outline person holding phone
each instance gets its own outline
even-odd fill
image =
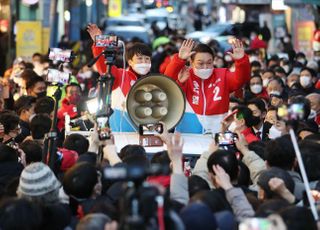
[[[135,43],[134,45],[126,50],[126,57],[129,67],[128,69],[117,68],[114,64],[111,68],[111,73],[114,78],[114,81],[112,89],[113,91],[112,95],[113,97],[112,104],[113,102],[112,108],[114,108],[114,114],[110,118],[110,123],[112,131],[125,131],[129,132],[135,131],[132,126],[128,121],[129,119],[125,116],[126,119],[122,119],[126,97],[130,90],[132,85],[140,78],[147,75],[150,71],[151,67],[151,62],[152,52],[150,48],[145,44],[141,43]],[[94,57],[98,56],[104,49],[104,47],[97,47],[95,43],[97,35],[102,35],[102,31],[94,24],[88,24],[87,30],[91,37],[94,43],[92,50]],[[105,59],[102,55],[98,60],[96,64],[99,73],[102,75],[106,73],[106,68]]]
[[[190,39],[184,41],[178,53],[174,55],[166,69],[165,74],[175,80],[180,86],[186,95],[187,102],[186,113],[180,124],[177,128],[180,132],[201,133],[215,133],[219,131],[220,123],[227,113],[229,104],[229,95],[242,87],[250,80],[250,65],[248,56],[245,54],[242,42],[236,38],[232,43],[232,48],[233,52],[228,52],[228,55],[231,56],[235,63],[235,71],[233,72],[226,68],[214,68],[213,63],[215,55],[212,49],[208,46],[204,44],[198,44],[196,47],[194,41]],[[187,61],[190,61],[190,67],[186,66]]]

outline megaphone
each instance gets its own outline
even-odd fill
[[[138,128],[142,125],[158,124],[160,121],[164,123],[169,130],[176,126],[182,118],[185,111],[186,102],[184,93],[176,82],[167,76],[159,74],[153,74],[139,79],[131,88],[128,94],[126,102],[126,106],[129,117],[135,126]],[[156,146],[158,143],[151,143],[151,145],[144,143],[144,146]]]

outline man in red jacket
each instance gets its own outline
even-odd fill
[[[126,51],[126,56],[129,67],[128,69],[124,69],[118,68],[113,64],[111,68],[111,73],[114,78],[114,81],[112,89],[112,107],[114,110],[114,114],[111,116],[110,121],[111,129],[114,131],[135,131],[127,115],[124,111],[125,99],[130,90],[132,85],[141,77],[146,76],[150,72],[151,66],[151,60],[152,52],[150,48],[146,45],[142,43],[136,43]],[[89,24],[87,30],[91,37],[93,41],[95,41],[95,37],[102,34],[101,30],[94,24]],[[106,72],[105,58],[102,55],[98,60],[96,64],[98,70],[100,74],[105,74]],[[92,50],[94,57],[98,56],[104,49],[104,47],[97,47],[93,44]]]
[[[235,72],[232,72],[225,68],[213,68],[214,53],[209,46],[202,44],[197,45],[193,50],[194,41],[190,40],[184,41],[178,53],[172,58],[170,63],[166,69],[165,74],[177,81],[186,95],[187,103],[186,111],[185,115],[177,129],[181,132],[199,133],[210,132],[214,133],[219,131],[220,123],[228,111],[229,101],[229,94],[243,87],[250,80],[250,65],[248,57],[245,53],[242,43],[237,39],[232,43],[233,53],[227,53],[232,57],[235,62]],[[190,67],[186,67],[186,62],[190,57]]]

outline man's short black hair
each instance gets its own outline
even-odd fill
[[[79,88],[80,92],[82,91],[81,86],[79,84],[72,82],[73,83],[69,83],[65,88],[65,92],[67,93],[68,88],[74,86]]]
[[[34,110],[36,114],[45,114],[50,115],[54,110],[54,105],[55,103],[53,98],[48,96],[47,96],[39,98],[36,102]]]
[[[223,168],[230,177],[231,181],[233,181],[237,180],[239,171],[239,166],[238,161],[234,152],[233,151],[225,150],[218,150],[211,154],[207,162],[207,167],[209,172],[214,173],[212,167],[214,165],[218,165]]]
[[[132,59],[134,55],[143,55],[147,56],[151,58],[152,56],[152,51],[150,47],[143,43],[134,43],[134,45],[127,50],[127,54],[126,55],[127,61]]]
[[[85,162],[80,162],[82,163],[77,163],[74,165],[69,169],[68,169],[63,178],[63,188],[67,195],[80,199],[85,199],[90,198],[93,192],[94,187],[98,181],[98,174],[97,170],[95,166],[89,163]]]
[[[294,167],[295,157],[296,159],[295,153],[292,142],[289,135],[285,135],[280,137],[273,140],[271,140],[267,143],[266,144],[266,159],[270,167],[276,167],[281,168],[285,170],[290,170]]]
[[[292,178],[289,173],[285,170],[277,167],[272,167],[268,169],[263,171],[262,171],[258,179],[257,184],[264,190],[266,199],[279,198],[280,198],[279,194],[278,194],[270,189],[269,182],[272,178],[278,178],[283,180],[286,187],[291,193],[294,193],[294,190],[295,184]]]
[[[264,101],[262,100],[264,99],[258,98],[254,98],[250,100],[249,100],[247,104],[248,105],[252,104],[256,106],[262,113],[267,111],[266,109],[266,105]]]
[[[261,67],[261,63],[258,61],[255,61],[251,62],[251,67]]]
[[[269,68],[265,70],[264,70],[262,74],[267,73],[272,73],[275,77],[275,73],[273,69]]]
[[[239,120],[244,118],[245,124],[247,127],[251,127],[256,125],[261,121],[255,118],[257,117],[254,117],[252,111],[246,106],[241,105],[233,108],[233,110],[237,110],[236,116]]]
[[[44,82],[45,84],[45,80],[41,77],[37,75],[38,76],[34,76],[28,79],[27,78],[26,85],[26,89],[29,90],[27,89],[31,89],[39,82]]]
[[[243,105],[245,103],[240,99],[236,97],[232,96],[231,96],[229,100],[230,100],[230,103],[236,103],[240,105]]]
[[[42,158],[42,149],[38,142],[31,140],[26,140],[19,145],[20,149],[21,149],[25,152],[26,156],[26,163],[29,164],[35,162],[41,162]]]
[[[300,149],[305,167],[307,176],[310,182],[311,181],[316,181],[320,180],[320,166],[319,168],[320,162],[320,144],[311,140],[302,140],[299,144]]]
[[[287,229],[294,230],[306,229],[311,230],[317,230],[317,223],[314,218],[310,209],[306,207],[299,207],[292,205],[280,211],[279,214],[282,218],[284,222],[286,225]]]
[[[312,69],[307,67],[303,67],[300,71],[300,73],[303,71],[308,71],[311,75],[312,77],[316,77],[317,75],[317,73]]]
[[[27,96],[23,95],[16,101],[15,102],[14,106],[15,110],[20,117],[22,111],[30,109],[36,102],[36,98],[32,96]]]
[[[17,162],[18,160],[18,152],[14,149],[11,147],[10,147],[7,145],[0,143],[0,161],[1,163],[6,162]]]
[[[89,147],[89,141],[83,135],[79,134],[72,134],[68,136],[67,136],[63,144],[63,147],[69,150],[73,150],[77,152],[80,155],[87,152]]]
[[[194,58],[197,52],[198,53],[210,53],[208,54],[212,55],[213,59],[215,57],[215,53],[214,52],[208,45],[204,44],[201,44],[201,43],[197,45],[193,50],[195,53],[191,56],[191,60],[194,60]]]
[[[18,116],[15,112],[9,110],[5,110],[1,112],[0,113],[0,122],[4,127],[4,132],[5,134],[9,134],[9,133],[17,128],[19,124],[19,120],[20,120]]]
[[[32,136],[33,139],[40,139],[44,138],[45,134],[49,132],[51,127],[51,120],[48,115],[44,114],[38,114],[32,118],[30,125],[30,129]]]
[[[39,77],[39,76],[36,72],[31,69],[25,69],[21,74],[21,78],[27,82],[28,80],[33,78],[35,77]]]

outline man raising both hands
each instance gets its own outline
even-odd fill
[[[235,62],[235,72],[231,72],[226,68],[213,68],[214,52],[210,47],[204,44],[199,44],[193,49],[194,45],[194,41],[190,40],[185,40],[180,48],[179,53],[174,55],[165,72],[166,75],[177,81],[177,82],[185,93],[187,102],[186,112],[182,120],[177,128],[180,132],[195,133],[214,133],[219,132],[220,123],[228,111],[229,101],[229,94],[243,87],[250,80],[250,65],[248,57],[244,51],[243,44],[236,38],[232,44],[232,48],[233,52],[228,52]],[[190,60],[190,66],[186,67],[187,60]]]

